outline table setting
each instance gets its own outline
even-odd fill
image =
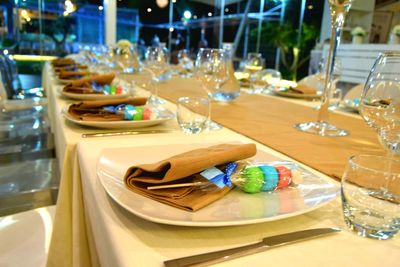
[[[370,76],[375,78],[368,81],[360,96],[359,109],[362,116],[329,109],[329,123],[347,131],[347,135],[313,134],[299,130],[295,126],[304,121],[313,122],[319,113],[327,112],[323,106],[317,111],[307,98],[320,98],[329,106],[332,93],[327,94],[327,84],[331,86],[333,73],[328,73],[319,90],[310,78],[291,85],[294,96],[269,94],[282,78],[272,70],[262,72],[261,77],[273,78],[259,86],[250,78],[249,92],[243,89],[234,75],[231,59],[223,49],[201,49],[196,58],[192,75],[164,76],[168,66],[164,59],[163,47],[148,50],[151,58],[140,71],[91,76],[66,84],[62,88],[77,95],[100,95],[104,98],[74,98],[57,91],[57,80],[47,64],[43,74],[50,90],[50,112],[55,133],[58,157],[63,167],[57,210],[47,266],[187,266],[191,264],[227,266],[259,265],[267,261],[279,266],[305,265],[310,266],[330,266],[347,265],[352,258],[351,266],[396,266],[400,244],[396,234],[399,228],[400,163],[396,158],[398,139],[397,95],[391,96],[386,89],[377,94],[371,92],[382,84],[372,70]],[[135,85],[135,93],[117,97],[118,86],[111,82],[120,79],[126,84]],[[247,59],[262,67],[262,60],[255,54]],[[147,88],[139,88],[144,84],[156,86],[150,95]],[[373,117],[371,109],[380,111],[381,116]],[[95,89],[101,85],[101,94]],[[379,64],[389,61],[378,59]],[[388,151],[393,157],[385,157]]]

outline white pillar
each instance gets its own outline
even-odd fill
[[[117,31],[116,22],[116,15],[117,7],[116,0],[103,0],[104,14],[104,26],[105,32],[104,37],[105,35],[105,42],[103,42],[107,45],[114,45],[116,42],[116,29]]]

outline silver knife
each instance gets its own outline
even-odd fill
[[[340,229],[334,228],[320,228],[314,229],[305,230],[283,234],[264,238],[261,242],[256,243],[234,248],[212,252],[201,254],[165,261],[164,263],[166,267],[198,266],[205,266],[216,263],[225,261],[252,254],[276,247],[313,238],[335,233],[340,231]]]
[[[130,131],[110,132],[104,132],[92,133],[82,134],[82,138],[97,137],[102,137],[117,136],[134,135],[147,134],[164,133],[168,133],[173,131],[171,130],[145,130],[141,131]]]

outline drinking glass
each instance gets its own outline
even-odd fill
[[[228,56],[224,49],[200,49],[197,56],[195,64],[196,66],[197,77],[201,80],[203,88],[205,89],[209,97],[214,100],[223,102],[227,102],[231,101],[239,96],[240,92],[236,88],[228,86],[224,86],[230,77],[229,70],[229,63]]]
[[[153,83],[153,91],[149,101],[150,104],[157,105],[164,103],[158,96],[158,84],[162,81],[166,80],[170,78],[169,73],[167,54],[166,54],[161,46],[155,47],[149,47],[146,52],[146,56],[145,67],[151,74]]]
[[[116,47],[115,50],[114,59],[115,57],[115,63],[122,69],[122,73],[132,73],[137,72],[141,70],[140,62],[137,53],[136,45],[131,45],[129,46],[124,46]]]
[[[377,131],[380,142],[384,147],[392,156],[400,154],[400,52],[384,52],[379,55],[372,68],[369,75],[362,94],[359,106],[359,112],[369,126],[373,128]]]
[[[337,48],[340,42],[340,37],[346,16],[352,4],[353,0],[328,0],[330,7],[332,29],[330,41],[330,46],[327,61],[326,78],[324,82],[324,91],[322,97],[322,103],[319,110],[317,121],[313,122],[307,122],[296,124],[295,128],[302,131],[322,136],[330,136],[335,137],[348,135],[347,131],[329,123],[329,110],[330,100],[334,76],[333,73],[334,71],[335,59]]]
[[[348,227],[356,232],[360,236],[383,240],[392,238],[400,229],[400,161],[386,157],[371,155],[357,155],[351,157],[348,162],[341,182],[341,194],[344,219]],[[386,171],[385,164],[391,164],[391,171]]]
[[[177,108],[177,117],[178,123],[182,132],[192,134],[197,134],[208,128],[207,127],[207,123],[209,119],[210,115],[210,104],[209,99],[200,97],[182,97],[178,99]]]
[[[250,88],[251,89],[246,92],[253,94],[254,93],[261,93],[265,87],[266,86],[265,82],[260,79],[261,78],[259,74],[263,67],[264,60],[263,59],[261,53],[248,53],[244,68],[246,73],[248,73],[249,77],[250,84]]]
[[[190,58],[190,54],[188,50],[184,49],[185,50],[180,50],[177,55],[178,63],[179,65],[182,69],[180,76],[184,78],[191,77],[192,75],[193,70],[194,66],[193,60]]]
[[[338,108],[343,97],[343,93],[342,90],[337,87],[337,85],[340,79],[342,71],[342,64],[340,58],[336,58],[334,63],[332,75],[332,86],[331,90],[329,110],[334,110]],[[324,85],[326,77],[327,61],[324,59],[322,59],[319,64],[319,69],[315,76],[318,81],[318,87],[317,85],[318,94],[322,95],[324,90]]]

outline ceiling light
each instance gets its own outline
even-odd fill
[[[149,13],[153,11],[152,10],[151,8],[147,8],[147,12]]]
[[[159,8],[165,8],[168,4],[168,0],[156,0],[156,3]]]
[[[187,10],[185,11],[184,11],[183,15],[185,19],[189,19],[188,20],[192,17],[192,13],[188,10]]]

